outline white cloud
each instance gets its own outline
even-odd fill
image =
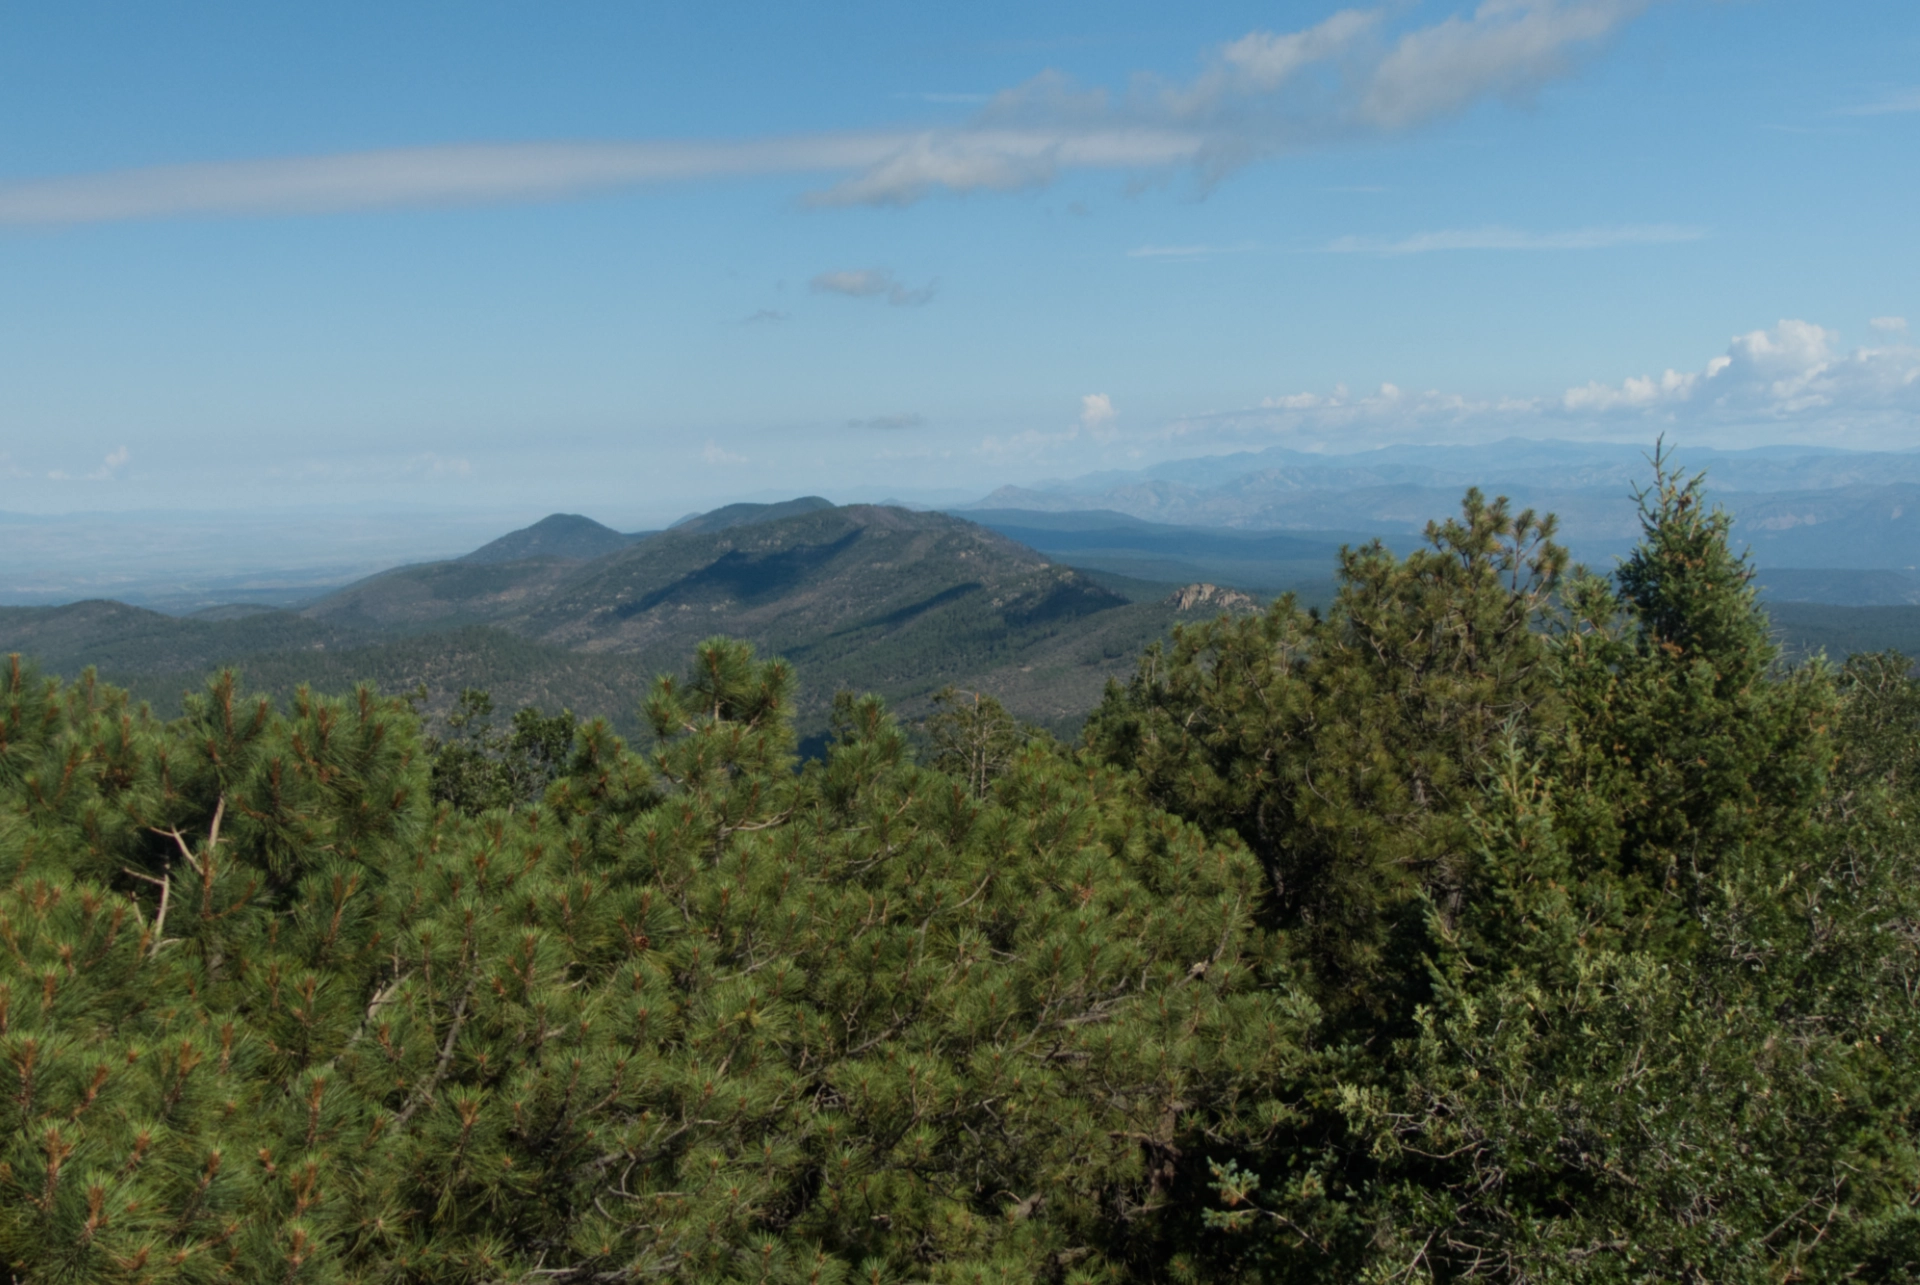
[[[816,205],[908,204],[935,192],[990,191],[1035,186],[1067,170],[1158,171],[1189,164],[1210,181],[1252,160],[1325,143],[1416,128],[1491,98],[1531,94],[1558,77],[1647,7],[1651,0],[1486,0],[1469,14],[1397,31],[1388,30],[1401,5],[1345,10],[1297,31],[1251,31],[1213,50],[1200,74],[1185,84],[1141,74],[1124,95],[1080,87],[1052,71],[994,96],[971,125],[939,130],[890,129],[717,141],[471,143],[319,156],[171,165],[0,183],[0,224],[63,224],[183,216],[261,216],[569,198],[636,185],[772,175],[843,176],[807,199]],[[1902,98],[1862,111],[1909,110]]]
[[[1104,393],[1093,393],[1082,396],[1078,428],[1086,431],[1094,440],[1103,444],[1112,440],[1116,434],[1114,423],[1118,414],[1109,395]]]
[[[119,470],[130,461],[130,450],[123,445],[103,457],[100,467],[88,473],[76,475],[62,470],[53,470],[46,475],[50,481],[106,481],[116,477]],[[4,463],[5,457],[0,455],[0,463]]]
[[[1323,247],[1329,253],[1364,253],[1398,255],[1470,250],[1557,251],[1601,249],[1627,245],[1660,245],[1699,240],[1707,235],[1706,229],[1669,224],[1586,227],[1555,232],[1536,233],[1497,225],[1471,229],[1455,229],[1424,232],[1394,240],[1344,236]]]
[[[1908,323],[1906,318],[1898,316],[1883,316],[1870,319],[1870,325],[1875,329],[1886,333],[1897,334],[1904,334],[1908,328]]]
[[[825,272],[814,277],[808,284],[814,293],[832,293],[854,298],[884,298],[892,306],[912,307],[924,305],[933,298],[938,283],[930,282],[918,288],[910,288],[895,278],[891,270],[876,268]]]
[[[926,421],[922,416],[912,413],[902,413],[877,416],[864,419],[851,419],[847,421],[847,427],[857,429],[897,430],[923,427]]]
[[[783,311],[764,309],[760,309],[742,319],[742,325],[774,324],[790,320],[790,314]]]
[[[1613,382],[1591,381],[1553,396],[1473,396],[1434,390],[1415,392],[1384,383],[1377,394],[1354,396],[1342,385],[1330,393],[1296,392],[1265,397],[1258,407],[1186,417],[1161,430],[1165,436],[1233,442],[1278,438],[1309,446],[1351,447],[1405,441],[1489,441],[1517,435],[1647,438],[1664,431],[1706,443],[1742,446],[1771,441],[1823,440],[1837,445],[1908,447],[1920,438],[1920,349],[1893,328],[1880,328],[1895,340],[1849,349],[1835,331],[1803,320],[1787,320],[1737,336],[1698,369],[1672,369]]]
[[[1899,410],[1920,413],[1920,350],[1903,346],[1842,352],[1835,332],[1805,321],[1783,320],[1770,330],[1757,330],[1734,338],[1727,351],[1696,372],[1667,371],[1659,377],[1630,378],[1616,387],[1594,383],[1566,392],[1562,402],[1568,411],[1609,411],[1686,408],[1693,418],[1824,418],[1837,411],[1853,412]]]
[[[749,461],[746,457],[722,448],[717,442],[709,440],[701,452],[701,457],[707,464],[715,466],[728,466],[744,464]]]

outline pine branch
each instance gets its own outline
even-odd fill
[[[419,1086],[394,1121],[392,1128],[396,1131],[404,1127],[420,1108],[428,1103],[447,1073],[452,1060],[457,1039],[464,1025],[470,1000],[478,978],[470,980],[456,1005],[451,1024],[434,1069],[427,1080]]]

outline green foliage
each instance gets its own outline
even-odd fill
[[[1851,656],[1837,674],[1840,705],[1838,726],[1841,755],[1836,772],[1842,784],[1857,791],[1880,787],[1907,813],[1920,790],[1920,682],[1914,678],[1912,658],[1898,651]]]
[[[168,723],[89,676],[63,686],[15,660],[0,675],[0,1260],[17,1283],[813,1281],[1740,1281],[1920,1279],[1920,884],[1913,865],[1920,689],[1902,657],[1782,669],[1723,520],[1658,459],[1641,548],[1612,581],[1567,571],[1550,524],[1475,494],[1410,557],[1353,549],[1324,617],[1283,600],[1262,616],[1183,628],[1107,698],[1080,753],[1031,735],[992,699],[942,694],[925,764],[879,698],[839,696],[824,759],[796,758],[794,670],[716,637],[646,699],[651,751],[631,751],[606,723],[524,709],[499,730],[486,692],[467,691],[436,742],[406,700],[300,693],[283,709],[219,674]]]
[[[1246,960],[1259,876],[1243,855],[1130,802],[1123,776],[1038,749],[1011,762],[986,796],[911,761],[905,736],[876,700],[855,701],[828,760],[792,772],[787,667],[715,639],[648,704],[662,742],[648,765],[590,724],[543,804],[471,814],[432,806],[413,719],[403,702],[306,700],[285,716],[218,679],[185,719],[158,727],[100,695],[14,677],[2,762],[8,763],[2,1040],[16,1088],[0,1109],[0,1252],[24,1280],[489,1280],[512,1279],[1009,1279],[1111,1273],[1171,1196],[1196,1104],[1262,1093],[1290,1017]],[[79,763],[57,813],[40,806],[47,768]]]
[[[1487,501],[1470,491],[1460,519],[1429,527],[1429,547],[1400,561],[1378,544],[1342,552],[1340,592],[1326,618],[1304,613],[1285,597],[1264,615],[1176,628],[1170,649],[1151,648],[1129,688],[1112,687],[1086,733],[1095,754],[1138,771],[1148,798],[1219,833],[1236,833],[1260,860],[1272,884],[1271,917],[1294,933],[1313,959],[1324,1002],[1377,1015],[1401,1011],[1425,989],[1416,958],[1427,900],[1456,912],[1473,857],[1464,806],[1481,790],[1494,742],[1515,725],[1550,723],[1558,713],[1542,638],[1532,627],[1565,566],[1565,554],[1551,542],[1552,522]]]
[[[1643,498],[1644,542],[1613,584],[1580,573],[1556,585],[1557,558],[1478,552],[1445,529],[1404,568],[1350,556],[1340,600],[1324,622],[1279,605],[1258,625],[1215,624],[1147,659],[1130,690],[1113,690],[1089,737],[1099,752],[1139,766],[1142,792],[1212,829],[1240,833],[1276,874],[1276,926],[1318,975],[1324,1009],[1284,1096],[1292,1109],[1249,1145],[1213,1149],[1213,1272],[1272,1280],[1649,1280],[1912,1279],[1920,1269],[1920,1231],[1910,1207],[1920,1174],[1912,1130],[1920,910],[1900,792],[1909,780],[1914,689],[1887,661],[1780,673],[1746,570],[1698,486],[1656,462],[1656,484]],[[1398,949],[1376,953],[1356,980],[1353,957],[1327,949],[1324,901],[1284,895],[1326,816],[1339,819],[1326,887],[1372,888],[1375,905],[1400,905]],[[1458,765],[1431,819],[1402,803],[1434,754]],[[1439,609],[1410,569],[1451,553],[1468,572]],[[1452,624],[1461,619],[1526,620],[1529,638]],[[1503,638],[1440,663],[1444,638]],[[1397,1002],[1347,1003],[1354,981]],[[1326,702],[1346,690],[1364,691],[1377,708]],[[1384,729],[1356,754],[1353,726]],[[1458,531],[1483,523],[1473,495]]]
[[[516,711],[506,732],[492,726],[493,702],[489,692],[469,688],[461,692],[457,705],[445,720],[451,736],[445,740],[430,740],[426,749],[432,759],[430,792],[433,798],[470,813],[534,802],[541,797],[548,785],[565,772],[578,726],[570,709],[549,717],[532,705]]]
[[[931,765],[965,782],[975,797],[984,797],[995,779],[1003,775],[1020,749],[1032,738],[1035,729],[1023,728],[996,698],[979,692],[961,693],[951,685],[933,696],[934,713],[925,721],[925,733],[929,744]]]

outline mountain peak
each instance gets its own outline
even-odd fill
[[[836,507],[832,502],[818,496],[806,496],[787,501],[774,503],[735,503],[704,513],[691,515],[672,524],[669,530],[682,533],[711,533],[735,527],[771,522]]]
[[[567,561],[588,561],[629,546],[637,537],[618,532],[582,515],[555,513],[526,528],[509,533],[463,556],[457,561],[480,564],[496,564],[543,557]]]

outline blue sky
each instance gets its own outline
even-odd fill
[[[411,507],[588,511],[633,526],[747,494],[957,496],[1064,474],[1279,443],[1315,450],[1523,436],[1920,447],[1920,275],[1920,6],[1877,0],[1492,0],[1484,4],[964,4],[98,4],[0,6],[0,509]]]

